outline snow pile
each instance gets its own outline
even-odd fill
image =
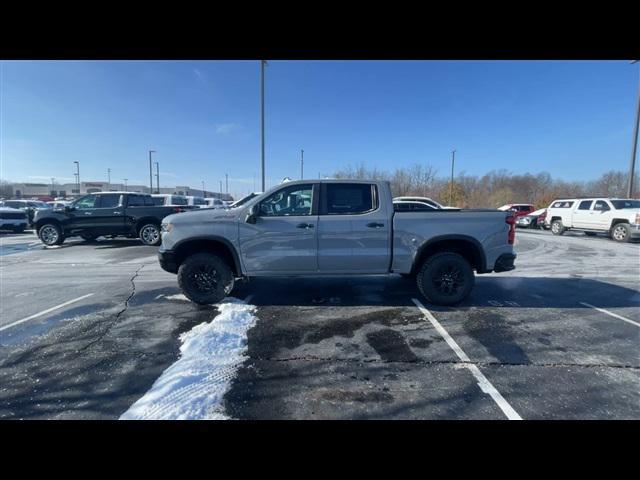
[[[211,322],[199,324],[189,331],[181,335],[181,357],[159,377],[148,392],[128,409],[120,418],[125,420],[162,419],[186,419],[190,420],[205,419],[228,419],[223,410],[222,400],[238,368],[246,358],[247,342],[247,332],[257,320],[254,314],[256,307],[234,298],[229,298],[218,305],[219,314]]]

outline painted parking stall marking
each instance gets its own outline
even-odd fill
[[[585,302],[579,302],[581,305],[589,307],[596,310],[600,312],[619,319],[634,325],[638,327],[640,327],[640,323],[634,321],[609,311],[592,305]]]
[[[478,382],[478,385],[483,392],[491,396],[491,397],[509,420],[523,420],[520,416],[489,381],[475,364],[471,363],[471,360],[433,315],[419,300],[412,298],[412,300],[424,315],[434,327],[462,362],[465,362],[465,367],[469,369]]]
[[[50,308],[35,314],[11,323],[7,325],[0,327],[0,331],[2,331],[30,320],[44,315],[56,310],[77,302],[84,299],[94,295],[94,293],[90,293]]]

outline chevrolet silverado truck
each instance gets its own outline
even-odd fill
[[[389,182],[383,181],[329,180],[301,180],[279,185],[234,209],[192,211],[166,217],[162,223],[162,243],[158,254],[161,267],[168,272],[177,273],[178,284],[187,298],[198,304],[210,304],[218,302],[231,293],[236,279],[281,276],[287,277],[400,274],[416,281],[420,292],[433,304],[454,305],[468,296],[474,284],[474,271],[479,274],[512,270],[514,266],[515,217],[510,211],[449,209],[401,212],[395,211]]]
[[[86,195],[76,200],[72,204],[59,209],[39,210],[33,219],[37,235],[45,246],[61,245],[67,237],[78,236],[89,242],[100,236],[125,236],[131,238],[139,237],[144,245],[159,245],[161,241],[160,224],[165,216],[184,211],[181,207],[171,206],[156,206],[151,195],[128,192],[100,192]]]
[[[606,233],[614,240],[620,242],[628,242],[633,239],[640,239],[640,199],[593,198],[576,198],[558,199],[552,202],[547,211],[545,222],[550,228],[553,235],[561,235],[568,230],[582,231],[589,236],[593,236],[599,233]]]

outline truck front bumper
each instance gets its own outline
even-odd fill
[[[176,274],[178,270],[178,264],[177,266],[176,256],[174,252],[170,250],[165,251],[158,251],[158,257],[161,268],[167,272]]]
[[[640,239],[640,224],[630,224],[630,238],[633,239]]]
[[[515,253],[505,253],[500,255],[496,261],[494,267],[494,272],[501,272],[513,270],[516,268],[514,263],[517,256]]]
[[[24,219],[0,219],[0,229],[8,229],[23,228],[23,229],[27,227],[27,221]]]

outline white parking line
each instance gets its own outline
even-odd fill
[[[465,367],[469,369],[478,382],[478,385],[482,391],[490,396],[507,417],[510,420],[523,420],[519,415],[488,380],[475,364],[472,364],[470,359],[454,340],[431,313],[419,300],[412,298],[412,300],[424,315],[430,322],[450,347],[456,354],[460,360],[466,363]]]
[[[640,323],[634,321],[621,316],[609,311],[592,305],[584,302],[578,302],[581,304],[585,306],[589,307],[606,314],[624,321],[632,324],[638,327],[640,327]]]
[[[84,299],[94,295],[94,293],[91,293],[63,303],[30,316],[14,322],[4,326],[0,327],[0,331],[2,331],[35,318],[42,316],[55,310],[66,306]]]

